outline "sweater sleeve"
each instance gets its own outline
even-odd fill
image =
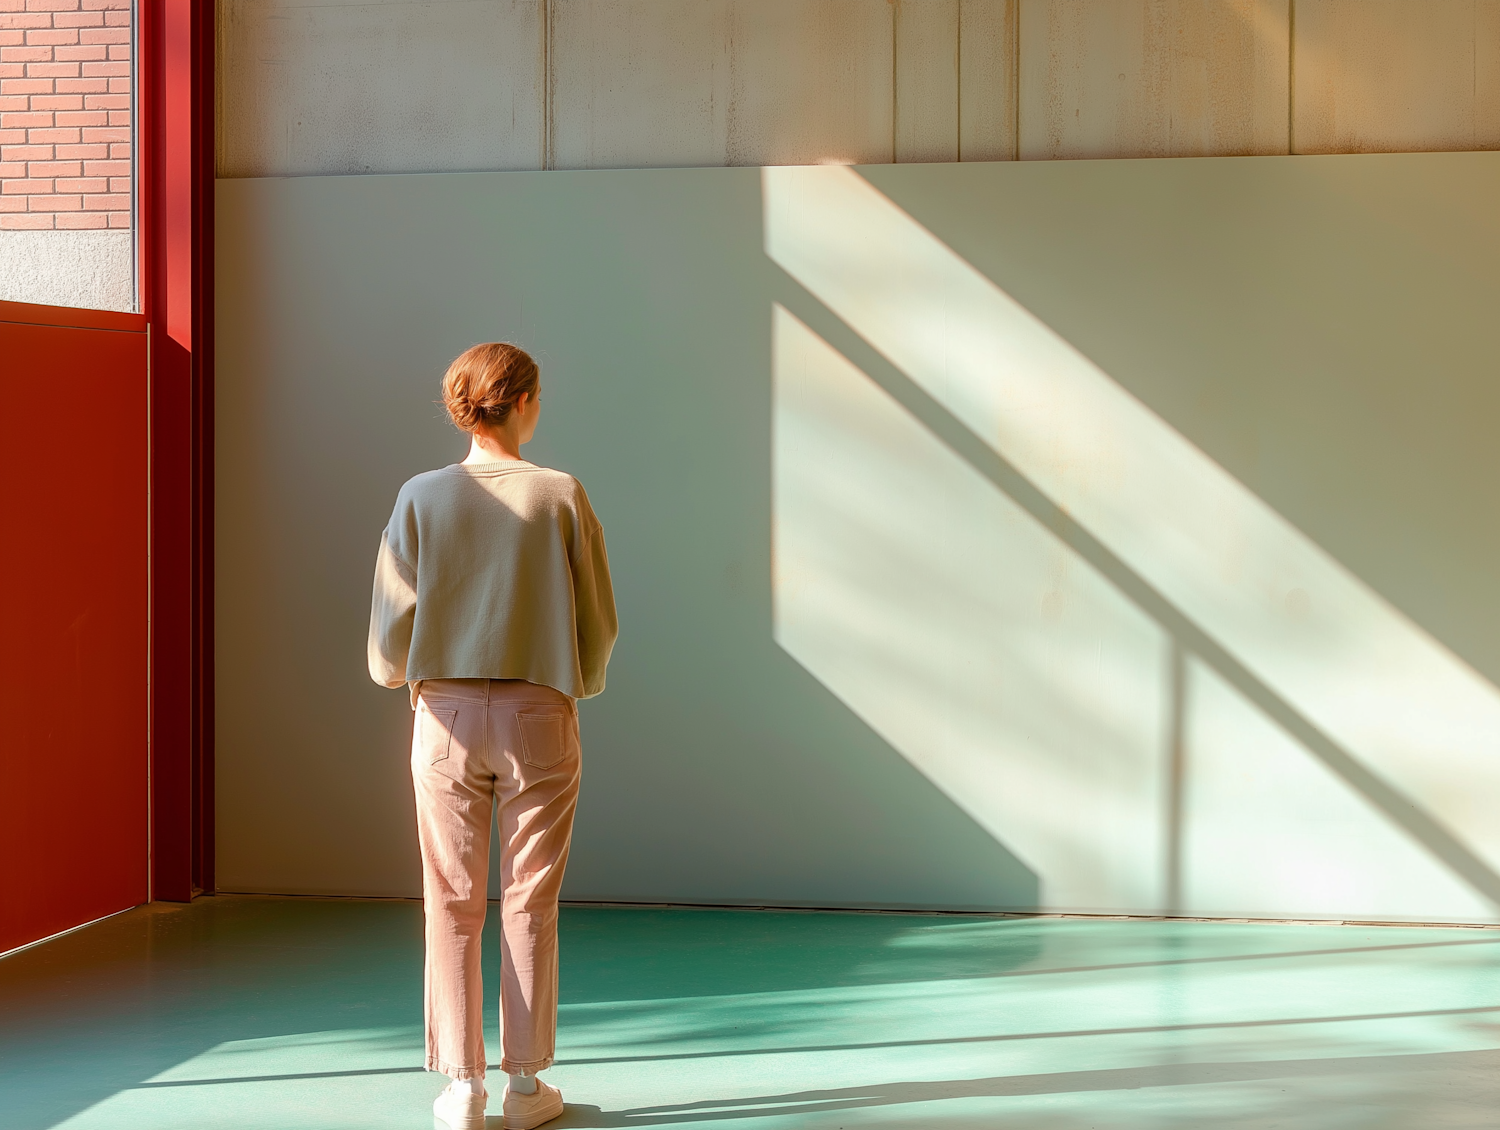
[[[579,663],[584,685],[583,699],[603,692],[607,664],[618,633],[618,625],[603,531],[585,502],[583,506],[586,533],[572,564]]]
[[[369,672],[374,682],[389,688],[401,687],[406,681],[406,672],[414,625],[417,594],[415,572],[391,549],[388,533],[383,533],[376,565],[367,650]]]

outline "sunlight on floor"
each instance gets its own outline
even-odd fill
[[[750,1127],[1188,1127],[1489,1126],[1500,1089],[1500,934],[1483,930],[843,914],[566,908],[559,1062],[548,1074],[571,1104],[559,1127],[740,1125]],[[207,1126],[235,1130],[425,1126],[441,1078],[420,1071],[420,909],[415,904],[218,897],[166,917],[136,911],[0,964],[0,1087],[19,1129],[179,1130]],[[86,1064],[101,1092],[87,1096],[54,1081],[61,1061]]]

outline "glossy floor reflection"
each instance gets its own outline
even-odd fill
[[[683,910],[565,909],[560,1060],[548,1075],[573,1105],[555,1127],[639,1126],[1025,1128],[1029,1130],[1186,1127],[1494,1127],[1500,1107],[1500,931],[1484,930]],[[0,1108],[6,1128],[279,1130],[430,1126],[429,1102],[443,1081],[420,1071],[421,908],[411,903],[217,896],[186,907],[145,907],[0,961]]]

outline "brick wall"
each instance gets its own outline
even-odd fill
[[[0,229],[128,229],[131,225],[131,0],[0,0]]]

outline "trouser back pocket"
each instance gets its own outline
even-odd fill
[[[416,714],[416,746],[421,758],[429,764],[435,764],[445,760],[451,755],[452,734],[456,724],[457,710],[433,709],[422,699]]]
[[[528,766],[545,769],[556,765],[565,757],[567,746],[569,715],[562,710],[552,710],[544,712],[529,712],[516,714],[519,729],[522,758]]]

